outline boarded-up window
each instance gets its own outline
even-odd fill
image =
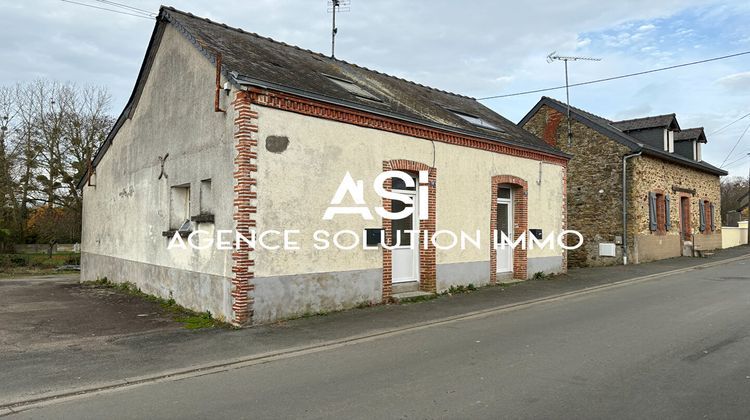
[[[214,199],[212,189],[212,184],[211,179],[206,179],[201,181],[200,186],[200,214],[214,214]]]
[[[188,184],[170,187],[170,229],[179,229],[190,217],[190,185]]]

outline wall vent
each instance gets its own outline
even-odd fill
[[[613,243],[599,243],[599,256],[615,257],[616,255],[616,245]]]

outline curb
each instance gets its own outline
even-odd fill
[[[750,259],[750,255],[744,255],[673,270],[636,277],[558,294],[442,318],[403,326],[372,331],[364,334],[326,341],[320,343],[293,347],[205,364],[197,365],[186,368],[164,371],[157,374],[146,375],[101,383],[94,386],[82,387],[35,398],[14,401],[0,405],[0,417],[6,416],[30,409],[81,398],[85,396],[108,393],[132,388],[144,385],[173,381],[222,372],[323,351],[398,335],[408,332],[463,321],[482,318],[495,314],[526,308],[533,306],[629,285],[741,260]]]

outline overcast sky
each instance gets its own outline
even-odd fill
[[[338,16],[337,58],[435,87],[476,97],[482,97],[564,84],[563,63],[548,64],[544,59],[550,52],[602,58],[601,62],[571,63],[571,83],[639,71],[750,50],[750,1],[635,0],[616,2],[596,0],[480,1],[438,1],[352,0],[351,11]],[[154,23],[150,20],[88,8],[55,0],[0,0],[0,85],[45,78],[106,86],[113,95],[112,114],[118,114],[131,93]],[[702,157],[718,167],[726,157],[728,164],[750,152],[750,131],[727,159],[730,150],[750,122],[749,117],[714,135],[714,131],[750,112],[750,54],[713,63],[572,89],[571,104],[612,120],[675,112],[682,127],[705,126],[709,140]],[[325,0],[227,0],[199,1],[175,0],[170,6],[314,51],[330,53],[330,20]],[[484,101],[484,103],[515,123],[538,101],[540,94]],[[726,166],[731,175],[747,176],[750,157]],[[160,2],[146,0],[118,1],[156,12]],[[565,100],[564,90],[544,93]],[[75,0],[103,6],[94,0]]]

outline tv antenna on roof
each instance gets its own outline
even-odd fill
[[[563,61],[565,64],[565,81],[566,95],[567,117],[568,141],[568,146],[571,146],[572,142],[572,129],[570,119],[570,104],[569,89],[568,66],[568,61],[600,61],[602,60],[599,58],[569,56],[560,56],[554,51],[547,56],[547,62],[551,63],[554,61]]]
[[[337,33],[336,20],[336,12],[349,12],[351,9],[351,0],[328,0],[328,7],[327,11],[332,14],[332,30],[331,53],[331,57],[335,59],[335,37]]]

